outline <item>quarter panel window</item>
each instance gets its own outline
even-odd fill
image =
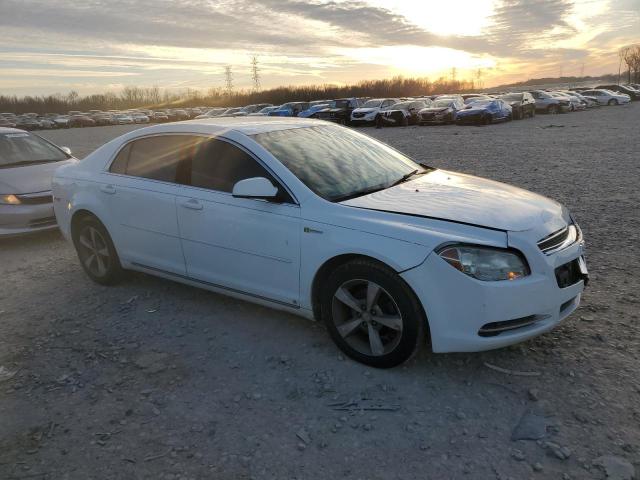
[[[121,149],[112,163],[109,170],[112,173],[125,174],[129,157],[129,153],[131,148],[131,142],[125,146],[125,147]]]

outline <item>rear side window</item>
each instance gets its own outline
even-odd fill
[[[191,161],[191,176],[189,184],[196,187],[225,192],[232,192],[234,184],[243,179],[257,177],[264,177],[270,179],[272,183],[277,184],[272,177],[260,164],[244,151],[229,143],[214,139],[200,144]]]
[[[182,174],[180,167],[185,159],[190,159],[198,145],[205,140],[200,137],[181,135],[161,135],[133,141],[122,149],[112,163],[110,169],[111,173],[118,173],[155,180],[167,182],[178,182]]]

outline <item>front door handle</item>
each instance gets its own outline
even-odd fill
[[[185,208],[196,210],[202,210],[203,206],[198,200],[194,199],[189,199],[189,200],[182,202],[181,205]]]
[[[116,190],[114,186],[110,184],[106,184],[108,185],[102,185],[100,188],[101,191],[108,194],[115,194],[116,192]]]

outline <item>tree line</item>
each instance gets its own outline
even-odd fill
[[[482,85],[479,79],[477,84],[474,80],[456,80],[454,75],[450,78],[441,77],[433,81],[426,77],[409,77],[397,76],[389,79],[363,80],[351,85],[336,85],[328,84],[318,85],[284,86],[261,90],[254,77],[254,88],[233,90],[230,79],[225,87],[214,87],[207,90],[188,89],[180,92],[173,92],[154,87],[126,86],[119,92],[110,92],[81,96],[75,91],[64,94],[19,97],[0,94],[0,112],[27,113],[66,113],[73,110],[85,112],[91,110],[124,110],[138,108],[159,109],[203,106],[218,107],[241,106],[258,103],[269,103],[277,105],[292,101],[308,101],[350,97],[405,97],[456,92],[464,93],[478,90]],[[628,84],[634,80],[640,83],[640,44],[623,48],[620,52],[620,65],[628,65]],[[552,79],[538,79],[547,82],[573,83],[579,81],[588,81],[593,77],[563,77]],[[536,80],[501,86],[506,87],[534,85]],[[615,77],[615,75],[607,75],[603,77]]]
[[[640,83],[640,44],[626,46],[621,48],[618,53],[620,61],[619,76],[626,73],[627,83]],[[624,65],[628,68],[626,72],[620,72],[622,65]]]
[[[0,112],[27,113],[64,113],[74,110],[85,112],[91,110],[123,110],[137,108],[146,108],[153,109],[204,106],[241,106],[257,103],[269,103],[277,105],[292,101],[308,101],[330,99],[345,97],[402,97],[437,94],[441,93],[473,91],[476,87],[473,80],[459,80],[442,78],[432,81],[425,77],[411,78],[399,76],[390,79],[372,80],[364,80],[352,85],[341,86],[328,84],[320,85],[284,86],[261,90],[255,88],[232,90],[228,88],[213,87],[205,91],[193,89],[177,92],[162,90],[158,87],[145,87],[127,86],[119,92],[110,92],[81,96],[75,91],[65,94],[19,97],[0,94]]]

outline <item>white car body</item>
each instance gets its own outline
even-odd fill
[[[352,125],[365,124],[373,124],[375,121],[377,116],[380,112],[385,110],[400,101],[394,98],[383,98],[379,99],[371,99],[364,103],[370,103],[379,102],[379,104],[375,106],[363,106],[354,109],[351,114],[350,121]]]
[[[114,125],[115,124],[120,125],[133,124],[135,123],[134,118],[131,116],[127,114],[117,114],[113,116]]]
[[[609,90],[601,89],[595,89],[579,92],[584,96],[595,99],[599,105],[610,105],[625,104],[630,103],[631,99],[629,95],[616,93]]]
[[[476,177],[439,170],[429,171],[416,179],[371,194],[335,203],[320,197],[251,136],[267,132],[327,126],[325,121],[291,118],[247,117],[201,120],[152,126],[131,132],[100,147],[80,162],[58,169],[53,180],[54,206],[59,226],[66,238],[71,238],[74,215],[89,212],[100,220],[111,236],[123,267],[148,273],[280,309],[309,318],[314,318],[314,282],[322,268],[349,256],[363,256],[383,263],[399,275],[412,289],[427,315],[432,347],[434,352],[480,351],[517,343],[550,330],[577,308],[584,285],[583,279],[562,289],[556,280],[555,269],[570,262],[583,262],[584,241],[567,210],[558,203],[528,191]],[[276,203],[260,199],[241,198],[229,193],[109,172],[111,162],[125,145],[136,139],[177,134],[210,137],[238,146],[267,170],[291,196],[292,202]],[[441,246],[450,243],[479,245],[501,249],[516,249],[525,257],[531,270],[529,276],[513,281],[480,281],[456,270],[435,252]],[[483,337],[477,332],[487,324],[525,318],[532,320],[523,327]],[[545,254],[538,242],[563,231],[572,237]]]

